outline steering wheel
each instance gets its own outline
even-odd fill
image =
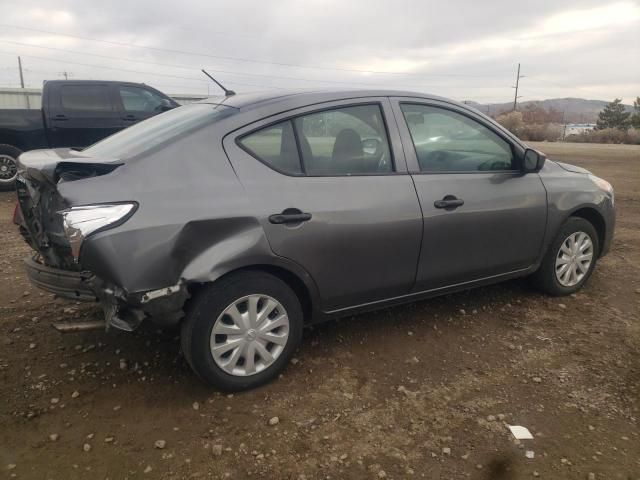
[[[153,104],[148,100],[146,98],[142,106],[142,107],[144,111],[155,111],[156,109],[151,107],[153,107]]]

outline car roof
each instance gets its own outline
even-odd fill
[[[57,80],[44,80],[43,84],[66,84],[70,85],[73,84],[108,84],[131,85],[142,85],[155,89],[146,84],[142,83],[127,81],[103,80],[77,80],[73,79],[69,80],[55,79]]]
[[[195,102],[195,104],[205,104],[222,105],[236,109],[238,115],[229,116],[229,121],[235,117],[236,121],[234,127],[239,127],[252,121],[304,107],[335,101],[354,99],[389,97],[401,97],[435,101],[439,103],[454,106],[483,118],[518,144],[523,145],[517,137],[489,117],[472,106],[446,98],[426,93],[387,89],[315,89],[295,90],[280,89],[276,90],[241,93],[230,96],[215,96]]]
[[[246,110],[261,107],[269,104],[294,103],[301,105],[309,105],[336,100],[342,100],[352,98],[381,97],[410,97],[442,101],[457,105],[463,105],[452,100],[430,94],[399,90],[373,89],[280,89],[276,90],[242,93],[229,96],[214,96],[197,102],[204,103],[221,104],[242,110]]]

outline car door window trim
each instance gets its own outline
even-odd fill
[[[490,170],[483,171],[479,170],[457,170],[425,171],[420,169],[418,163],[418,170],[409,169],[411,175],[427,175],[458,174],[509,173],[522,174],[522,160],[516,148],[516,143],[509,137],[499,130],[497,130],[489,123],[485,121],[480,117],[477,117],[454,105],[449,106],[427,101],[421,101],[417,99],[404,100],[396,98],[397,103],[402,120],[411,140],[411,146],[417,162],[418,155],[412,133],[407,121],[402,110],[402,105],[413,105],[446,110],[461,115],[470,120],[476,122],[490,131],[506,142],[510,149],[512,154],[512,162],[516,165],[512,169]]]
[[[381,101],[366,101],[341,104],[326,107],[295,114],[279,119],[238,135],[234,138],[234,142],[237,146],[269,168],[283,175],[294,177],[322,178],[341,177],[386,176],[408,174],[397,170],[397,162],[395,157],[384,106]],[[379,108],[390,156],[392,170],[387,172],[354,173],[350,174],[307,174],[304,164],[299,138],[299,133],[297,130],[295,119],[324,112],[345,109],[352,107],[360,107],[362,106],[376,106]],[[292,123],[297,147],[303,173],[298,174],[289,172],[285,172],[279,169],[257,157],[254,153],[245,148],[241,142],[244,137],[287,121]],[[240,128],[242,129],[256,122],[255,122]],[[266,119],[266,117],[258,121],[259,122]]]
[[[282,175],[294,177],[302,177],[306,176],[305,173],[304,163],[302,159],[301,148],[297,136],[295,123],[291,118],[287,118],[263,126],[241,135],[235,138],[235,142],[237,146],[248,154],[253,158],[257,160],[264,165]],[[286,123],[290,123],[296,145],[296,150],[301,171],[297,172],[286,171],[267,161],[242,142],[242,140],[251,136],[252,135]]]

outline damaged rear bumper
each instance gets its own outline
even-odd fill
[[[90,272],[78,272],[59,269],[46,266],[40,263],[34,257],[26,257],[24,261],[26,272],[30,281],[34,286],[64,298],[83,301],[97,301],[96,295],[92,288],[92,285],[95,278]]]
[[[113,327],[121,330],[132,331],[136,329],[145,318],[149,318],[156,324],[162,327],[169,327],[178,324],[184,315],[183,308],[185,301],[190,297],[185,284],[180,284],[150,291],[135,293],[128,293],[118,286],[108,284],[88,271],[71,271],[47,266],[39,262],[36,257],[26,257],[24,261],[26,271],[29,279],[34,286],[63,298],[80,301],[95,301],[99,302],[104,312],[106,328]]]

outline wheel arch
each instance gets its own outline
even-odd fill
[[[7,141],[7,139],[3,139],[6,141],[0,142],[0,147],[9,147],[17,150],[21,152],[19,153],[24,153],[24,149],[15,142],[13,141]],[[8,139],[11,140],[13,139]]]
[[[188,284],[188,288],[191,295],[195,294],[198,290],[208,284],[215,283],[223,279],[241,272],[255,271],[267,273],[281,280],[292,289],[300,301],[304,316],[305,325],[311,323],[317,318],[319,311],[319,299],[316,288],[308,274],[294,271],[294,269],[271,263],[256,263],[230,268],[223,272],[217,271],[218,275],[214,279],[213,277],[204,282],[196,282]],[[302,279],[306,276],[306,281]]]
[[[598,257],[601,254],[606,236],[606,224],[603,216],[596,208],[590,207],[582,207],[572,211],[568,218],[573,217],[581,218],[592,224],[598,235]]]

